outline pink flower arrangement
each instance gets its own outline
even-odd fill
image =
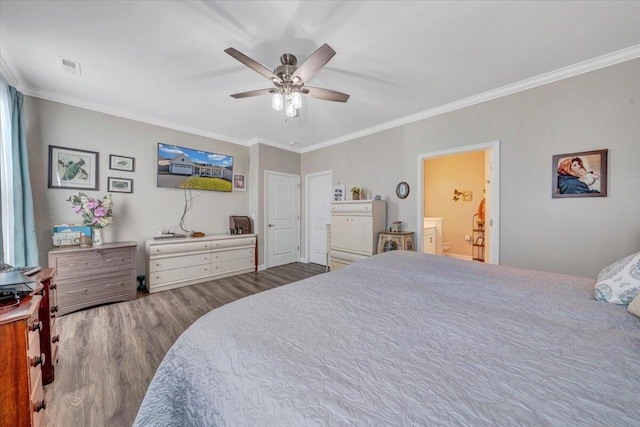
[[[101,229],[109,225],[113,222],[112,203],[111,194],[109,193],[105,196],[103,200],[97,200],[81,192],[76,196],[71,196],[67,201],[71,202],[73,206],[73,212],[77,214],[81,214],[83,219],[83,224],[96,229]]]

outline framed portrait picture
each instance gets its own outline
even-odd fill
[[[99,190],[99,153],[85,150],[63,147],[49,145],[48,180],[48,188],[80,189],[83,190]]]
[[[129,193],[133,193],[133,179],[121,178],[112,177],[108,177],[108,191],[110,192]]]
[[[608,149],[598,150],[554,155],[552,159],[552,198],[593,197],[607,197],[607,179]]]
[[[134,170],[135,159],[131,157],[116,155],[109,155],[109,168],[113,170],[117,170],[124,171],[133,172]]]
[[[333,186],[333,201],[345,201],[345,196],[346,186],[345,184],[339,185],[341,184]]]
[[[233,190],[236,191],[246,191],[246,175],[242,174],[233,174]]]

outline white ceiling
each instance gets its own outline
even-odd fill
[[[260,142],[280,144],[302,152],[429,115],[449,106],[464,105],[527,86],[523,81],[544,82],[640,55],[640,1],[594,1],[470,2],[406,1],[0,1],[0,51],[3,75],[23,93],[242,144]],[[269,96],[233,100],[229,94],[271,87],[271,82],[223,52],[231,46],[273,70],[283,53],[294,53],[301,62],[325,42],[338,53],[308,84],[351,94],[346,104],[304,98],[300,118],[285,120],[284,112],[271,110]],[[58,67],[58,56],[80,62],[82,75],[75,77]],[[563,68],[564,73],[547,74]]]

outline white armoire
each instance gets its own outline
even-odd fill
[[[330,264],[333,272],[355,261],[374,255],[377,249],[378,233],[386,230],[386,202],[381,200],[361,200],[359,201],[345,201],[332,203],[331,210],[331,221]]]

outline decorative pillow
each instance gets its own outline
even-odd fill
[[[640,292],[632,301],[629,305],[628,307],[628,311],[636,316],[640,317]]]
[[[599,273],[595,287],[595,299],[603,301],[618,304],[629,304],[640,291],[640,251],[614,263],[605,268]]]

